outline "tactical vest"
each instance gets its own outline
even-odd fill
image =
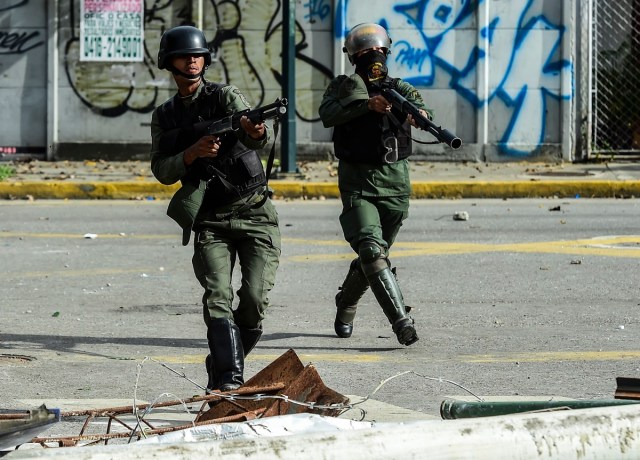
[[[334,151],[337,158],[350,162],[372,164],[384,164],[383,157],[386,151],[383,145],[383,118],[387,115],[372,111],[370,111],[364,115],[353,119],[343,124],[335,125],[333,135]],[[389,129],[397,140],[398,152],[398,160],[404,159],[410,156],[412,152],[412,145],[410,135],[410,125],[406,120],[406,116],[396,109],[392,109],[391,113],[401,125],[389,123]],[[367,89],[370,97],[380,94],[380,91],[373,87]],[[388,79],[386,83],[397,87],[397,80]]]
[[[248,148],[238,140],[233,132],[220,135],[220,146],[217,157],[205,159],[199,158],[195,160],[182,180],[197,183],[201,180],[208,180],[204,201],[204,206],[218,207],[243,198],[265,187],[266,177],[260,158],[256,151]],[[224,86],[206,82],[198,98],[192,103],[197,105],[187,110],[177,94],[159,107],[157,112],[159,124],[164,131],[159,143],[161,151],[171,154],[183,151],[197,141],[204,134],[195,131],[192,126],[197,122],[220,119],[229,115],[220,100],[220,89]]]

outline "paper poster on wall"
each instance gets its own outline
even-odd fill
[[[81,0],[80,43],[80,61],[143,61],[144,22],[144,0]]]

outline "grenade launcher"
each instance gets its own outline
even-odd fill
[[[432,134],[439,142],[447,144],[453,149],[457,149],[461,147],[462,143],[461,139],[446,129],[436,125],[428,118],[422,115],[417,107],[394,89],[390,88],[384,88],[381,94],[388,102],[392,104],[393,108],[400,111],[405,115],[411,115],[419,128]]]

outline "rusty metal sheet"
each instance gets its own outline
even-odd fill
[[[279,399],[270,398],[246,399],[221,399],[217,401],[209,402],[210,409],[202,414],[196,421],[200,422],[235,415],[243,412],[262,411],[261,417],[265,417],[303,412],[307,412],[330,416],[338,415],[339,411],[318,408],[313,406],[326,406],[334,404],[345,404],[349,402],[347,398],[324,385],[317,371],[313,365],[304,366],[294,350],[290,349],[250,379],[241,387],[231,393],[238,394],[239,390],[252,391],[254,395],[273,396],[280,396]],[[279,390],[271,392],[263,391],[267,384],[282,386]],[[290,400],[308,403],[304,405],[291,403]]]
[[[310,364],[303,369],[303,370],[283,393],[289,398],[286,400],[277,400],[272,403],[263,416],[265,417],[306,412],[327,416],[337,416],[343,408],[343,406],[349,403],[349,399],[326,386],[321,379],[315,367]],[[296,404],[291,402],[291,400],[305,402],[311,404],[311,406]],[[330,409],[326,406],[339,405],[340,409]]]
[[[282,382],[288,385],[305,367],[293,349],[290,349],[268,365],[245,383],[242,387],[261,386],[275,382]]]
[[[144,414],[152,405],[146,404],[65,412],[60,413],[62,419],[76,417],[86,417],[78,436],[32,438],[29,442],[48,447],[71,447],[81,445],[107,444],[111,440],[137,440],[144,436],[157,435],[207,424],[245,421],[279,415],[307,412],[329,416],[337,416],[349,402],[347,398],[324,385],[315,367],[311,364],[304,366],[294,350],[290,349],[251,378],[242,386],[235,391],[155,403],[152,408],[179,406],[195,403],[202,403],[193,423],[159,428],[144,418]],[[122,416],[142,412],[142,416],[134,426]],[[106,433],[93,433],[97,426],[104,427],[104,418],[107,418]],[[115,432],[115,428],[122,431]]]
[[[614,395],[615,399],[623,399],[640,400],[640,378],[620,377],[616,378],[617,387]]]

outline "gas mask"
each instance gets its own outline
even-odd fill
[[[386,64],[386,54],[380,50],[372,50],[354,58],[357,73],[366,78],[368,83],[375,84],[381,83],[386,78],[388,71]]]

